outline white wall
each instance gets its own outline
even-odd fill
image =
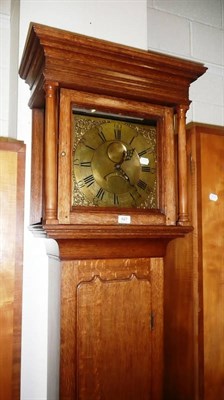
[[[22,400],[57,400],[58,353],[55,345],[59,338],[57,329],[59,306],[58,302],[59,282],[59,266],[53,257],[48,262],[44,240],[34,238],[28,230],[30,174],[31,114],[27,106],[29,95],[28,86],[20,79],[18,86],[18,108],[14,101],[17,97],[16,72],[18,51],[20,60],[24,45],[29,22],[33,21],[142,48],[149,49],[203,62],[209,69],[207,73],[191,86],[190,96],[193,101],[187,120],[224,125],[224,0],[218,0],[132,0],[122,0],[118,1],[108,0],[34,0],[12,0],[12,14],[10,19],[10,0],[0,0],[0,71],[1,75],[0,88],[0,135],[8,135],[9,124],[9,136],[13,136],[16,130],[19,139],[24,140],[27,146],[25,236],[24,263],[23,318],[22,364]],[[9,85],[9,70],[10,25],[11,25],[12,65]],[[8,117],[8,100],[10,96],[10,116]],[[18,109],[18,123],[16,115]]]
[[[208,67],[208,72],[191,85],[190,92],[190,98],[193,102],[188,113],[188,121],[200,122],[209,124],[224,125],[224,0],[148,0],[148,46],[150,49],[185,58],[201,62]]]
[[[18,66],[19,60],[18,56],[19,48],[19,24],[20,6],[20,2],[17,0],[8,0],[9,4],[11,1],[10,24],[10,56],[9,79],[9,110],[8,131],[8,135],[12,137],[17,137],[17,120],[18,106],[17,108],[18,100]]]
[[[1,0],[0,3],[0,136],[8,136],[8,112],[9,106],[8,108],[9,98],[9,62],[10,40],[10,0]]]

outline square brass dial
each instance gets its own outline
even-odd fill
[[[141,119],[103,114],[89,114],[78,111],[73,113],[73,132],[72,183],[73,187],[72,194],[72,206],[87,206],[137,208],[148,209],[157,208],[157,131],[155,121],[146,121]]]

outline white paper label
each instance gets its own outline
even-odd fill
[[[118,223],[123,224],[130,224],[131,222],[131,217],[128,215],[119,215],[118,218]]]
[[[214,193],[210,193],[209,198],[210,200],[216,202],[218,199],[218,195]]]

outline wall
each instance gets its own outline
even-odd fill
[[[201,62],[207,66],[208,70],[205,75],[198,79],[190,88],[190,97],[193,102],[187,116],[187,122],[191,121],[205,123],[220,125],[224,125],[224,0],[148,0],[148,48],[173,55]]]
[[[8,121],[9,83],[9,62],[10,40],[10,1],[6,0],[1,0],[0,5],[0,136],[8,136]]]
[[[11,3],[10,20],[10,56],[9,79],[9,104],[8,102],[9,109],[9,113],[8,128],[9,136],[17,137],[17,116],[18,110],[17,106],[18,98],[18,66],[19,60],[18,56],[19,50],[19,26],[20,6],[20,2],[17,0],[8,0],[8,3]]]

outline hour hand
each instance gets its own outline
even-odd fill
[[[121,167],[120,163],[118,163],[114,165],[114,171],[109,173],[104,176],[104,179],[107,180],[111,177],[115,177],[117,176],[123,179],[129,183],[131,185],[130,179],[128,175],[126,173]]]
[[[126,172],[122,169],[120,164],[116,164],[115,166],[115,170],[117,171],[119,176],[120,176],[130,183],[131,186],[131,184],[130,179]]]

